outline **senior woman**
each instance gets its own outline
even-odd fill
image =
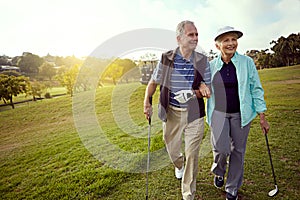
[[[226,195],[226,199],[230,200],[234,200],[238,199],[238,190],[242,185],[244,169],[244,159],[248,135],[250,128],[251,121],[259,114],[260,120],[260,125],[264,133],[267,134],[269,130],[269,125],[265,118],[266,104],[264,98],[264,92],[254,62],[250,57],[240,54],[236,51],[238,46],[238,39],[244,34],[230,26],[226,26],[218,30],[215,40],[216,48],[220,51],[220,55],[216,58],[210,61],[210,65],[212,81],[211,87],[212,93],[207,103],[207,121],[211,129],[211,139],[213,151],[213,162],[211,170],[214,174],[214,184],[217,188],[221,188],[224,184],[224,176],[228,165],[228,170],[225,187]],[[229,157],[229,162],[226,161]]]

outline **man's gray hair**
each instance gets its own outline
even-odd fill
[[[177,25],[176,32],[176,36],[180,36],[184,34],[184,28],[186,24],[190,24],[194,26],[195,26],[194,23],[194,22],[187,20],[181,22]]]

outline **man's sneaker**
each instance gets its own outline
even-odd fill
[[[184,166],[180,169],[179,170],[176,166],[175,169],[175,175],[178,180],[181,180],[183,176],[184,170]]]
[[[214,186],[218,188],[221,188],[224,184],[224,178],[221,176],[215,176],[214,179]]]
[[[238,200],[238,196],[236,196],[238,195],[234,196],[227,192],[226,195],[226,200]]]

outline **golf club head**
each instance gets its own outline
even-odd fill
[[[279,186],[275,185],[275,189],[271,190],[268,194],[269,197],[272,197],[274,196],[278,193],[279,189],[278,191],[278,187]]]

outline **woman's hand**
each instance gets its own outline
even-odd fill
[[[210,92],[210,88],[206,86],[206,84],[205,83],[201,83],[199,89],[202,96],[205,97],[210,98],[211,93]]]
[[[265,118],[265,114],[263,113],[261,113],[259,114],[260,118],[260,125],[264,134],[267,134],[268,133],[270,128],[269,124]]]

